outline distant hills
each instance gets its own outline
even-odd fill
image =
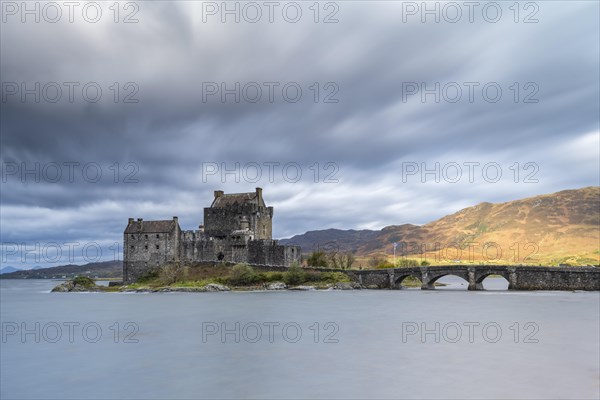
[[[398,243],[396,253],[398,257],[405,257],[435,264],[459,263],[530,264],[556,265],[560,264],[581,265],[600,265],[600,187],[586,187],[496,204],[484,202],[421,226],[409,224],[387,226],[380,230],[350,230],[330,229],[313,231],[278,241],[282,244],[300,245],[305,254],[318,250],[352,252],[358,257],[354,266],[367,267],[373,258],[385,258],[392,261],[393,243]],[[35,267],[29,270],[20,270],[10,265],[0,269],[0,279],[52,279],[71,278],[75,276],[122,279],[122,261],[108,261],[81,265],[65,265],[49,268]]]
[[[14,272],[20,270],[17,268],[15,268],[11,266],[7,266],[0,269],[0,275],[3,274]]]
[[[398,243],[397,254],[438,264],[458,262],[480,262],[522,264],[545,264],[596,265],[600,263],[600,187],[587,187],[581,189],[565,191],[497,204],[484,202],[421,226],[409,224],[388,226],[380,230],[346,230],[332,229],[313,231],[287,239],[282,239],[279,243],[300,245],[306,254],[317,249],[351,251],[364,261],[377,256],[392,259],[393,243]]]
[[[107,261],[105,262],[90,263],[83,265],[75,265],[71,264],[47,268],[39,267],[35,267],[29,270],[20,270],[9,266],[2,268],[1,272],[0,279],[52,279],[71,278],[77,276],[87,276],[91,278],[108,278],[121,279],[122,275],[122,261]],[[3,271],[8,270],[8,272]]]
[[[24,269],[14,267],[10,266],[7,266],[0,269],[0,274],[12,273],[12,272],[24,270]],[[35,266],[29,269],[31,270],[35,270],[45,268],[41,266]]]

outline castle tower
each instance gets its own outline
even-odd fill
[[[263,197],[262,188],[256,188],[254,192],[244,193],[226,194],[220,190],[214,191],[214,200],[210,207],[204,209],[204,228],[207,235],[223,239],[229,237],[233,231],[244,229],[249,229],[254,239],[259,239],[272,240],[272,225],[273,207],[266,207]]]

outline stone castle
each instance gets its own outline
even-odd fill
[[[136,220],[130,217],[124,233],[123,261],[123,277],[125,282],[133,282],[156,268],[169,263],[191,263],[209,261],[245,262],[255,264],[290,266],[293,262],[301,263],[301,251],[299,247],[279,245],[272,237],[272,229],[273,207],[267,207],[264,202],[261,188],[256,188],[255,192],[246,193],[226,194],[222,191],[215,191],[213,201],[210,207],[204,208],[204,225],[200,225],[198,230],[184,231],[180,229],[177,216],[170,220],[144,221],[141,217]]]

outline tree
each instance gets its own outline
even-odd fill
[[[368,266],[373,268],[377,268],[378,266],[386,263],[386,259],[384,257],[380,256],[374,256],[370,258],[368,262]]]
[[[327,268],[328,266],[328,258],[325,252],[323,251],[316,251],[311,254],[307,260],[307,262],[308,266],[315,267],[320,267]]]
[[[355,260],[355,256],[350,252],[341,253],[337,252],[333,252],[328,254],[329,264],[332,268],[343,269],[350,269]]]

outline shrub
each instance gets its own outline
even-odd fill
[[[161,267],[158,273],[158,277],[161,283],[165,285],[170,285],[176,282],[184,280],[187,274],[187,268],[183,266],[179,263],[170,263]]]
[[[308,270],[310,271],[304,271],[304,282],[319,282],[322,280],[322,276],[320,272],[316,271],[312,271]]]
[[[268,281],[268,277],[267,273],[259,272],[260,273],[255,273],[255,275],[253,281],[254,282],[266,282]]]
[[[424,260],[419,264],[422,266],[429,266],[430,264],[428,261]]]
[[[243,263],[239,264],[236,264],[232,269],[231,275],[229,279],[229,282],[235,285],[247,285],[256,282],[259,278],[252,268],[248,264]]]
[[[395,268],[394,264],[393,263],[388,261],[384,261],[384,262],[376,266],[376,268],[380,269],[389,268]]]
[[[281,272],[269,272],[265,274],[266,276],[266,281],[273,282],[279,281],[283,281],[284,277],[284,274]]]
[[[73,282],[75,285],[87,287],[91,286],[95,286],[95,281],[88,277],[82,276],[78,276],[73,279]]]
[[[289,268],[284,275],[283,279],[286,284],[295,285],[305,282],[306,275],[304,270],[296,264],[292,264]]]
[[[397,262],[398,267],[414,267],[419,266],[419,264],[418,260],[413,259],[401,258],[398,263]]]
[[[144,283],[152,281],[158,278],[160,274],[160,269],[155,268],[149,271],[139,278],[137,280],[138,283]]]
[[[321,273],[321,281],[328,283],[346,282],[350,282],[351,281],[349,277],[345,274],[341,272],[323,272],[325,273]]]
[[[317,267],[321,267],[325,268],[329,266],[328,265],[327,254],[323,251],[315,251],[308,257],[307,262],[308,266]]]

